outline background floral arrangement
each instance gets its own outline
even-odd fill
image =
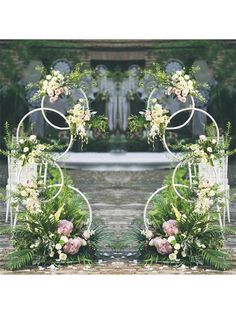
[[[155,83],[152,87],[164,87],[166,95],[171,95],[177,98],[180,102],[185,103],[187,99],[187,96],[192,96],[201,101],[205,103],[205,99],[199,91],[200,88],[209,88],[208,84],[205,83],[201,84],[194,79],[194,74],[200,69],[197,67],[191,67],[188,71],[184,68],[183,70],[176,71],[175,73],[167,74],[161,67],[158,63],[154,63],[150,69],[144,70],[143,76],[147,76],[152,78]],[[143,84],[142,79],[140,84]]]
[[[92,112],[84,106],[84,99],[79,99],[79,102],[72,107],[74,108],[72,108],[67,111],[68,115],[67,116],[70,126],[72,133],[74,137],[79,136],[80,139],[82,144],[85,142],[86,144],[88,140],[87,128],[88,130],[89,126],[89,122],[91,118],[91,114],[92,115],[96,114],[96,112]]]
[[[217,201],[217,194],[214,195],[214,201],[208,209],[203,208],[196,210],[195,203],[189,203],[184,200],[179,198],[171,186],[171,180],[169,177],[164,184],[170,186],[156,197],[152,204],[152,209],[148,215],[148,230],[144,230],[140,228],[135,228],[134,235],[138,243],[137,247],[139,259],[146,263],[159,263],[175,265],[179,267],[182,265],[212,267],[219,270],[224,270],[230,268],[230,256],[223,248],[223,238],[222,234],[236,234],[236,229],[227,227],[222,229],[219,225],[217,212],[211,210]],[[187,199],[192,198],[192,192],[185,188],[181,191],[183,196]],[[178,178],[178,182],[186,185],[186,180],[182,179],[183,175],[183,170]]]
[[[161,104],[155,103],[155,104],[148,109],[147,108],[144,112],[140,112],[140,114],[143,114],[147,123],[147,127],[149,131],[148,134],[148,142],[154,144],[157,137],[162,137],[163,135],[169,118],[167,114],[169,111],[165,109],[164,110]]]
[[[39,82],[35,83],[29,83],[27,86],[28,89],[34,87],[37,89],[37,92],[33,95],[32,100],[35,100],[44,96],[48,95],[51,103],[53,103],[59,99],[59,97],[66,96],[70,95],[72,88],[82,88],[82,79],[87,76],[92,74],[92,70],[84,68],[83,64],[78,63],[71,72],[67,74],[51,69],[49,74],[47,74],[47,70],[43,67],[39,67],[35,68],[41,73],[42,78]]]

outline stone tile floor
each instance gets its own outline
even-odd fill
[[[72,177],[75,187],[79,187],[88,197],[91,203],[94,214],[94,218],[102,219],[104,224],[113,236],[114,243],[121,241],[123,236],[129,234],[130,227],[134,219],[142,219],[144,205],[148,195],[161,186],[163,180],[169,171],[162,169],[157,170],[143,171],[120,171],[116,172],[102,171],[103,172],[95,171],[67,170],[67,173]],[[52,267],[46,268],[29,268],[22,270],[11,272],[3,269],[3,257],[10,247],[9,239],[0,236],[0,274],[48,274],[80,274],[84,275],[101,274],[112,274],[116,275],[127,274],[140,274],[144,275],[165,274],[206,274],[236,274],[236,237],[226,239],[225,245],[230,251],[232,255],[232,268],[224,272],[207,269],[202,269],[198,267],[188,268],[178,268],[160,265],[141,265],[135,258],[131,242],[129,246],[124,247],[120,250],[114,245],[109,247],[104,242],[101,257],[94,265],[76,265],[59,268]],[[236,201],[233,199],[231,203],[231,224],[236,225]],[[2,201],[0,204],[0,225],[4,225],[5,205]],[[3,187],[6,180],[6,172],[0,172],[2,175],[0,182]],[[234,186],[231,190],[231,195],[236,194],[236,189]],[[232,170],[231,174],[235,173]]]

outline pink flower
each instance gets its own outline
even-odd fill
[[[73,255],[77,253],[78,253],[79,250],[83,242],[83,240],[79,237],[78,237],[74,239],[69,239],[67,243],[64,245],[63,250],[64,253]]]
[[[59,89],[60,93],[64,93],[64,88],[62,87]]]
[[[67,220],[61,220],[58,225],[58,229],[57,230],[58,234],[66,236],[70,235],[71,231],[72,233],[73,227],[73,223]]]
[[[173,248],[169,242],[165,239],[159,238],[155,237],[157,238],[154,238],[152,243],[156,248],[158,253],[162,255],[164,255],[169,254],[173,252]]]
[[[178,233],[178,229],[177,222],[176,220],[167,220],[169,221],[165,221],[162,226],[163,230],[167,236],[177,235],[176,234]]]

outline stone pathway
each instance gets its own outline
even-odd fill
[[[142,221],[143,210],[145,202],[149,194],[162,185],[163,180],[166,176],[169,170],[157,169],[159,170],[141,171],[93,171],[67,170],[67,172],[72,178],[75,186],[87,195],[92,205],[94,216],[94,220],[101,219],[107,228],[111,242],[108,246],[107,242],[102,243],[102,247],[101,258],[96,264],[91,266],[79,265],[69,266],[61,268],[30,268],[23,270],[12,272],[6,271],[1,267],[3,266],[2,257],[9,248],[9,239],[0,236],[0,274],[104,274],[236,274],[236,239],[233,237],[226,240],[226,247],[231,250],[234,262],[230,271],[223,272],[206,269],[195,268],[182,268],[178,269],[173,267],[158,265],[144,266],[138,263],[134,256],[132,249],[134,243],[130,241],[128,246],[124,238],[129,240],[131,226],[135,220]],[[236,225],[236,201],[231,202],[231,211],[232,223]],[[0,205],[0,224],[3,225],[5,214],[5,206],[3,202]],[[236,193],[236,188],[232,188],[230,194]],[[2,177],[1,183],[5,181]]]

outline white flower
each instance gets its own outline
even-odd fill
[[[61,253],[60,252],[59,259],[63,261],[67,259],[67,255],[63,253]]]
[[[191,79],[190,78],[190,76],[188,75],[184,75],[184,79],[187,80]]]
[[[149,241],[149,245],[152,246],[154,245],[154,239],[152,239]]]
[[[23,190],[21,193],[22,198],[23,197],[26,197],[27,196],[27,192]]]
[[[174,246],[174,247],[175,250],[179,250],[180,248],[180,244],[178,243],[177,242]]]
[[[169,259],[172,260],[176,260],[177,258],[176,254],[175,253],[171,253],[170,255],[169,253]]]
[[[47,75],[46,78],[47,80],[51,80],[52,76],[51,75]]]
[[[173,242],[174,240],[175,242],[175,237],[173,236],[169,236],[167,240],[168,240],[169,243]]]
[[[204,135],[200,135],[199,138],[201,141],[205,141],[206,140],[206,136]]]
[[[216,144],[217,143],[216,139],[213,139],[212,142],[212,144]]]
[[[153,232],[151,230],[147,230],[145,234],[145,235],[147,239],[151,239],[153,236]]]
[[[56,249],[57,250],[61,250],[62,247],[60,243],[57,243],[55,247]]]
[[[36,135],[31,135],[29,138],[29,140],[33,142],[36,141],[37,138]]]
[[[25,153],[29,151],[29,148],[28,147],[24,147],[23,152]]]
[[[82,239],[82,243],[81,241],[82,246],[86,246],[87,244],[86,240]]]
[[[52,250],[49,254],[50,257],[53,257],[54,256],[54,252]]]
[[[187,255],[185,251],[184,251],[181,253],[182,257],[186,257]]]
[[[211,147],[207,147],[207,151],[211,153],[212,152],[212,148]]]
[[[211,197],[215,196],[215,192],[213,191],[211,191],[207,194]]]
[[[64,242],[65,243],[69,242],[68,241],[68,240],[67,236],[61,236],[60,240]]]
[[[19,142],[21,144],[25,143],[24,142],[24,139],[20,139]]]
[[[86,240],[90,238],[90,234],[91,235],[89,230],[85,230],[83,233],[83,236]]]

